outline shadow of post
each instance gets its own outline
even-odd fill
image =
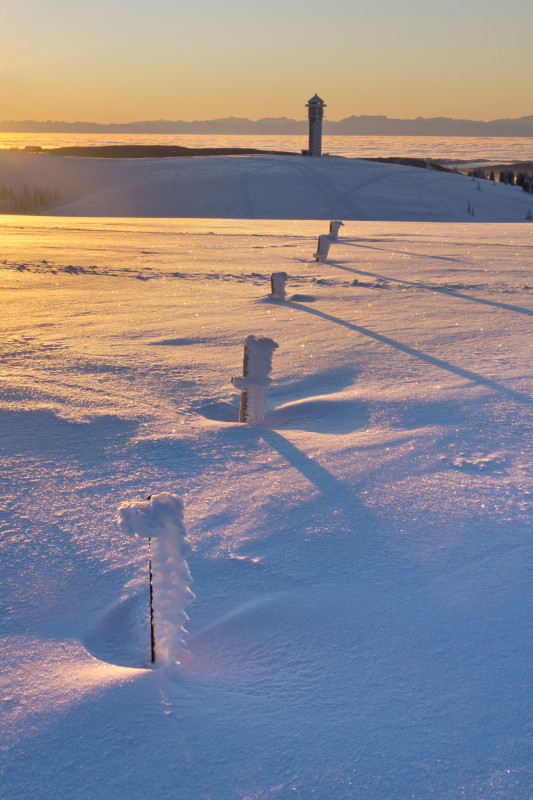
[[[326,517],[333,512],[341,514],[338,520],[338,526],[346,531],[364,533],[375,532],[377,523],[374,514],[368,509],[354,491],[340,481],[316,461],[305,454],[288,440],[275,431],[267,429],[262,429],[260,437],[295,469],[317,488],[323,497],[319,504]]]
[[[526,315],[533,316],[532,310],[510,304],[481,298],[463,294],[455,289],[444,286],[437,286],[429,285],[416,281],[411,281],[404,279],[400,279],[347,266],[336,262],[328,261],[328,265],[347,272],[399,284],[403,286],[411,286],[415,288],[424,290],[481,304]]]
[[[414,257],[428,259],[458,263],[462,260],[456,257],[416,253],[412,251],[406,251],[373,246],[368,244],[363,244],[359,241],[351,241],[343,236],[342,241],[343,245],[365,249],[376,250],[382,252],[388,252],[396,254],[413,256]]]
[[[507,387],[491,379],[469,370],[457,366],[404,344],[382,334],[377,333],[369,329],[344,320],[314,308],[310,308],[291,301],[287,301],[283,304],[290,308],[313,315],[368,337],[433,366],[447,371],[481,386],[485,386],[495,391],[506,395],[516,401],[530,405],[533,401],[530,397]]]
[[[270,429],[262,428],[260,437],[292,466],[296,469],[308,480],[317,487],[324,496],[337,498],[344,503],[356,502],[355,496],[336,478],[316,461],[306,455],[289,441],[278,433]]]

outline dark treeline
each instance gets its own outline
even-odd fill
[[[0,187],[0,213],[5,214],[24,214],[31,215],[39,214],[40,210],[55,203],[59,202],[62,198],[61,194],[57,188],[53,189],[46,188],[42,189],[34,187],[31,191],[25,184],[21,192],[17,193],[11,188],[2,184]]]
[[[517,186],[521,187],[527,193],[533,194],[533,173],[529,173],[525,171],[517,171],[516,173],[511,169],[503,169],[496,173],[492,169],[489,173],[482,168],[477,168],[468,172],[468,175],[476,179],[485,179],[494,182],[498,181],[506,185]]]
[[[286,151],[269,151],[250,148],[191,148],[183,146],[151,145],[105,145],[103,146],[68,146],[56,148],[47,148],[45,152],[51,155],[78,157],[113,158],[129,159],[136,158],[166,158],[206,156],[257,155],[295,155],[295,153]]]
[[[368,161],[402,165],[445,172],[453,172],[454,170],[449,167],[445,166],[437,161],[426,158],[410,157],[372,157],[363,159]]]

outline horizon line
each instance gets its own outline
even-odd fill
[[[284,121],[298,123],[307,123],[307,116],[300,119],[285,116],[275,117],[262,117],[253,119],[249,117],[229,115],[224,117],[216,117],[201,119],[169,119],[165,118],[151,119],[135,119],[124,122],[113,121],[109,122],[103,122],[96,120],[34,119],[0,119],[0,124],[26,124],[30,123],[41,124],[53,124],[58,123],[68,125],[100,125],[104,126],[163,123],[173,123],[198,124],[231,120],[257,123],[265,121]],[[502,122],[516,122],[526,119],[533,118],[533,113],[522,115],[518,117],[502,117],[484,120],[461,117],[440,116],[390,117],[385,114],[354,114],[338,119],[334,119],[325,116],[323,120],[332,123],[338,123],[353,119],[384,120],[395,122],[444,121],[461,122],[479,124],[488,124]]]

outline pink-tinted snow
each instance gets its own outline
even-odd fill
[[[323,265],[313,260],[318,235],[328,232],[329,221],[2,217],[0,379],[2,722],[1,800],[178,797],[182,800],[253,798],[530,800],[532,793],[530,713],[532,467],[531,224],[346,222]],[[183,496],[196,600],[189,608],[187,649],[173,677],[150,667],[147,543],[119,534],[116,506],[160,491]],[[263,428],[237,423],[239,396],[228,380],[241,370],[243,340],[249,333],[278,341]],[[287,301],[270,298],[270,274],[287,272]]]

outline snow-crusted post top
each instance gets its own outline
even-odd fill
[[[180,497],[174,494],[165,492],[152,496],[149,500],[123,503],[118,510],[120,529],[129,535],[149,538],[151,542],[153,587],[153,604],[155,651],[155,661],[158,666],[173,666],[176,662],[178,653],[183,644],[185,633],[184,625],[188,618],[184,610],[196,598],[189,587],[192,581],[186,559],[191,551],[191,545],[186,533],[184,522],[183,503]]]
[[[172,537],[187,543],[184,547],[184,555],[188,555],[190,551],[190,544],[187,538],[184,523],[184,516],[183,503],[180,497],[170,493],[165,492],[152,496],[147,501],[123,502],[118,510],[119,518],[119,526],[124,532],[134,536],[139,536],[147,538],[158,537]]]
[[[288,276],[285,272],[276,272],[271,274],[271,293],[273,298],[285,300],[285,286]]]
[[[265,337],[257,337],[251,335],[246,338],[245,343],[243,366],[243,377],[232,377],[231,382],[242,391],[239,421],[251,424],[262,424],[266,408],[268,388],[272,380],[268,377],[272,367],[272,358],[274,351],[279,345],[272,339]]]
[[[324,262],[327,258],[329,252],[329,248],[332,240],[329,235],[324,234],[319,236],[318,241],[317,251],[314,255],[316,262]]]
[[[345,225],[342,221],[338,220],[331,220],[330,223],[330,230],[329,235],[332,241],[338,241],[338,235],[340,227]]]

